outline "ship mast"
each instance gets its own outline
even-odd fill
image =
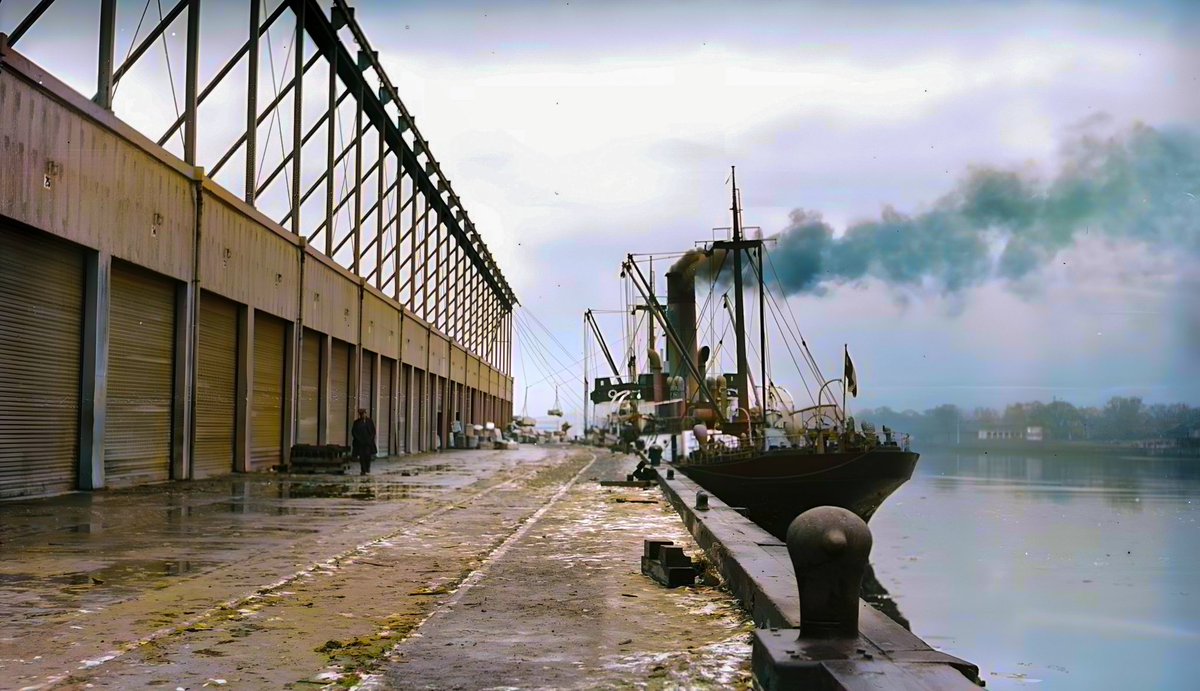
[[[731,167],[732,195],[732,203],[731,207],[733,228],[734,278],[735,302],[735,319],[734,330],[736,338],[738,387],[738,407],[747,417],[749,413],[748,378],[749,370],[744,333],[745,322],[742,271],[742,253],[741,249],[742,235],[740,211],[738,203],[735,167]]]

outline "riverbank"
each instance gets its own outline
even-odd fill
[[[1111,443],[1112,444],[1081,441],[1043,441],[1039,442],[1019,440],[977,440],[971,439],[958,444],[923,444],[919,447],[922,452],[933,451],[948,453],[994,454],[1007,456],[1024,454],[1055,456],[1069,458],[1089,458],[1098,456],[1128,458],[1180,458],[1200,461],[1200,449],[1163,448]]]

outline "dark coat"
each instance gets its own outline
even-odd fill
[[[369,418],[356,419],[353,424],[351,432],[352,436],[353,453],[367,453],[374,454],[377,452],[376,439],[376,430],[375,423]]]

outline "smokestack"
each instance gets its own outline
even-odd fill
[[[694,272],[686,269],[678,271],[678,263],[666,274],[667,286],[667,320],[671,327],[679,337],[684,349],[682,354],[671,339],[667,339],[667,356],[670,377],[680,376],[689,382],[685,390],[689,393],[698,385],[690,374],[686,361],[695,363],[697,359],[696,329],[695,278]]]

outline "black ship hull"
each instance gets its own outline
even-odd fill
[[[739,509],[751,520],[780,539],[785,539],[787,527],[796,516],[812,508],[829,505],[846,508],[868,521],[884,500],[912,476],[919,454],[901,448],[884,446],[868,450],[818,453],[809,450],[783,449],[735,460],[680,464],[676,467],[704,489],[731,507]]]

